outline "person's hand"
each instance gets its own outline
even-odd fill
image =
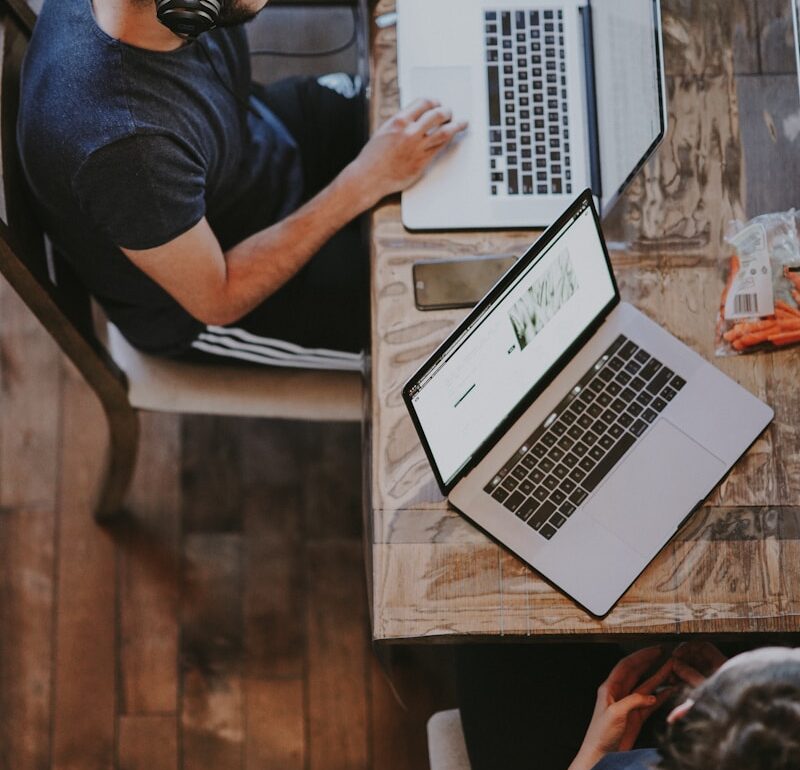
[[[715,646],[711,643],[706,641],[691,641],[680,644],[673,652],[674,664],[674,672],[677,678],[692,687],[697,687],[713,674],[727,661],[727,657]]]
[[[650,647],[638,651],[622,659],[599,688],[593,716],[582,745],[576,758],[570,766],[570,770],[586,770],[595,766],[607,753],[631,750],[646,719],[672,695],[672,687],[664,687],[672,675],[674,658],[670,657],[649,677],[644,678],[658,663],[663,654],[661,647]]]
[[[418,180],[432,160],[451,142],[456,135],[467,128],[466,122],[453,122],[452,112],[436,101],[419,99],[406,107],[381,126],[364,147],[352,165],[360,177],[364,186],[371,192],[375,202],[387,195],[404,190]]]

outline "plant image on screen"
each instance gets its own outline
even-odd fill
[[[573,267],[569,251],[565,250],[543,276],[533,283],[524,294],[513,306],[509,312],[509,317],[521,350],[525,348],[560,310],[574,294],[578,288],[577,276]]]

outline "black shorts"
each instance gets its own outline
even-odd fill
[[[368,344],[369,314],[369,275],[366,233],[360,220],[356,220],[332,237],[290,281],[242,319],[226,327],[208,327],[192,344],[191,350],[183,357],[194,360],[254,363],[309,368],[361,369],[363,352]],[[366,139],[365,101],[359,82],[347,75],[334,75],[321,78],[291,78],[266,87],[257,87],[256,94],[285,124],[299,145],[304,177],[304,201],[309,200],[328,185],[359,152]]]

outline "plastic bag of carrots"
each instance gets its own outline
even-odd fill
[[[720,302],[716,331],[716,354],[722,356],[783,349],[800,342],[800,240],[798,236],[796,212],[792,211],[760,216],[747,223],[733,222],[726,233],[726,240],[729,250],[724,256],[723,272],[725,283]]]

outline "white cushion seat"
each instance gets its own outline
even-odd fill
[[[204,364],[176,361],[142,353],[131,346],[113,324],[105,322],[105,330],[99,328],[99,335],[114,360],[127,377],[130,403],[134,408],[160,412],[272,417],[313,421],[361,421],[363,414],[363,374],[359,372],[328,371],[254,366],[240,366]]]

